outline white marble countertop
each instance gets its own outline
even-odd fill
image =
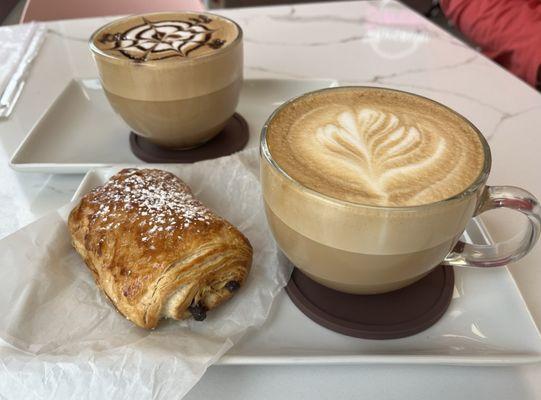
[[[510,74],[421,17],[395,2],[381,0],[230,10],[222,12],[240,23],[245,32],[245,77],[334,78],[345,84],[378,85],[401,89],[428,96],[457,110],[476,124],[488,139],[493,152],[493,167],[489,183],[521,186],[541,197],[541,159],[538,155],[541,144],[541,95]],[[319,398],[445,398],[528,399],[541,398],[541,364],[517,367],[340,366],[302,367],[213,367],[190,394],[188,398]],[[97,76],[97,72],[87,48],[87,38],[94,29],[107,21],[103,18],[48,23],[47,37],[11,119],[0,123],[0,237],[4,237],[43,214],[60,206],[69,200],[83,176],[18,173],[8,167],[10,156],[32,126],[72,78]],[[541,291],[535,289],[541,285],[541,245],[531,255],[514,265],[511,269],[537,323],[541,322]],[[506,220],[489,218],[488,226],[498,234],[505,232]]]

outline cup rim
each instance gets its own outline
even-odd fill
[[[192,11],[164,11],[136,14],[132,14],[116,19],[97,28],[91,35],[88,41],[89,48],[93,54],[103,57],[114,62],[125,64],[133,64],[139,67],[144,66],[154,66],[159,61],[161,66],[166,63],[170,64],[196,62],[205,59],[212,58],[224,53],[233,48],[243,39],[243,31],[239,24],[233,20],[227,17],[213,13]],[[223,19],[228,21],[235,25],[238,31],[236,38],[227,46],[221,48],[214,52],[192,58],[171,58],[163,60],[151,60],[144,62],[140,62],[126,58],[117,57],[102,50],[97,47],[94,42],[95,37],[102,31],[113,25],[135,17],[142,17],[159,15],[163,14],[184,14],[203,15]]]
[[[312,195],[326,200],[330,202],[347,206],[361,208],[368,208],[376,210],[408,211],[423,208],[446,204],[468,197],[486,183],[491,167],[491,152],[487,141],[480,131],[472,122],[456,111],[445,105],[427,97],[406,91],[395,89],[382,87],[362,85],[347,85],[334,87],[324,88],[312,91],[296,96],[286,101],[273,111],[264,124],[262,128],[260,140],[260,157],[264,157],[274,170],[284,177],[298,188]],[[434,202],[416,205],[406,206],[384,206],[354,202],[336,198],[317,191],[306,186],[296,180],[284,171],[273,158],[268,147],[267,138],[267,131],[271,122],[278,113],[288,106],[304,97],[317,93],[329,91],[343,90],[345,89],[387,90],[385,91],[396,92],[414,96],[431,102],[453,113],[467,123],[476,133],[482,145],[484,156],[483,167],[474,181],[462,191],[450,197]]]

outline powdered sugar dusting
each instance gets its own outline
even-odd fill
[[[177,177],[168,172],[155,169],[125,169],[114,176],[104,185],[93,190],[89,195],[90,202],[99,205],[97,211],[92,217],[93,221],[98,223],[101,229],[109,230],[120,227],[119,217],[126,215],[132,216],[130,220],[125,222],[130,224],[132,228],[138,231],[142,242],[147,243],[157,237],[177,235],[177,239],[182,239],[182,231],[193,225],[202,224],[210,225],[210,220],[218,217],[194,197],[189,187]]]

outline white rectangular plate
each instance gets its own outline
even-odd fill
[[[301,313],[283,291],[277,298],[269,318],[259,330],[250,333],[217,363],[220,364],[326,364],[385,363],[495,365],[506,365],[541,361],[541,336],[514,281],[506,267],[487,270],[455,268],[455,287],[452,302],[444,317],[428,330],[407,338],[381,341],[357,339],[336,333],[320,326]],[[93,188],[103,183],[120,168],[109,168],[88,172],[74,196],[75,200]],[[464,240],[484,244],[491,242],[480,221],[473,221],[468,225]],[[169,165],[162,168],[178,173],[181,166]]]
[[[129,144],[129,135],[130,129],[119,116],[114,113],[105,96],[99,80],[95,79],[73,79],[33,127],[12,156],[10,163],[13,168],[20,171],[58,173],[83,173],[93,168],[123,164],[145,163],[133,156]],[[249,79],[244,81],[237,110],[247,120],[250,131],[250,137],[247,148],[258,146],[261,127],[272,111],[285,101],[298,95],[314,90],[337,85],[335,80],[317,80]]]

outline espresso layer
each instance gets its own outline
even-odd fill
[[[157,144],[168,147],[185,148],[193,147],[210,139],[220,131],[234,112],[237,105],[242,83],[240,79],[230,85],[217,91],[200,96],[172,101],[144,101],[121,97],[104,89],[106,94],[112,106],[122,117],[134,131]]]
[[[128,17],[114,22],[106,26],[96,33],[93,38],[93,45],[103,52],[113,57],[129,59],[139,62],[148,62],[171,59],[193,58],[214,53],[229,46],[239,35],[239,29],[234,23],[226,19],[210,14],[187,12],[177,13],[159,13]]]
[[[386,206],[406,206],[426,204],[449,198],[463,191],[472,184],[481,173],[484,163],[483,145],[475,129],[465,120],[453,112],[430,100],[404,93],[374,88],[340,88],[312,93],[291,103],[279,111],[267,128],[267,142],[272,157],[285,172],[304,186],[334,198],[363,204]]]
[[[385,292],[403,287],[422,277],[443,260],[453,246],[456,238],[451,238],[432,247],[412,252],[400,254],[366,254],[348,251],[321,243],[310,238],[293,229],[276,215],[265,202],[265,210],[268,222],[274,236],[280,248],[293,263],[313,279],[327,286],[344,292],[370,294]]]

